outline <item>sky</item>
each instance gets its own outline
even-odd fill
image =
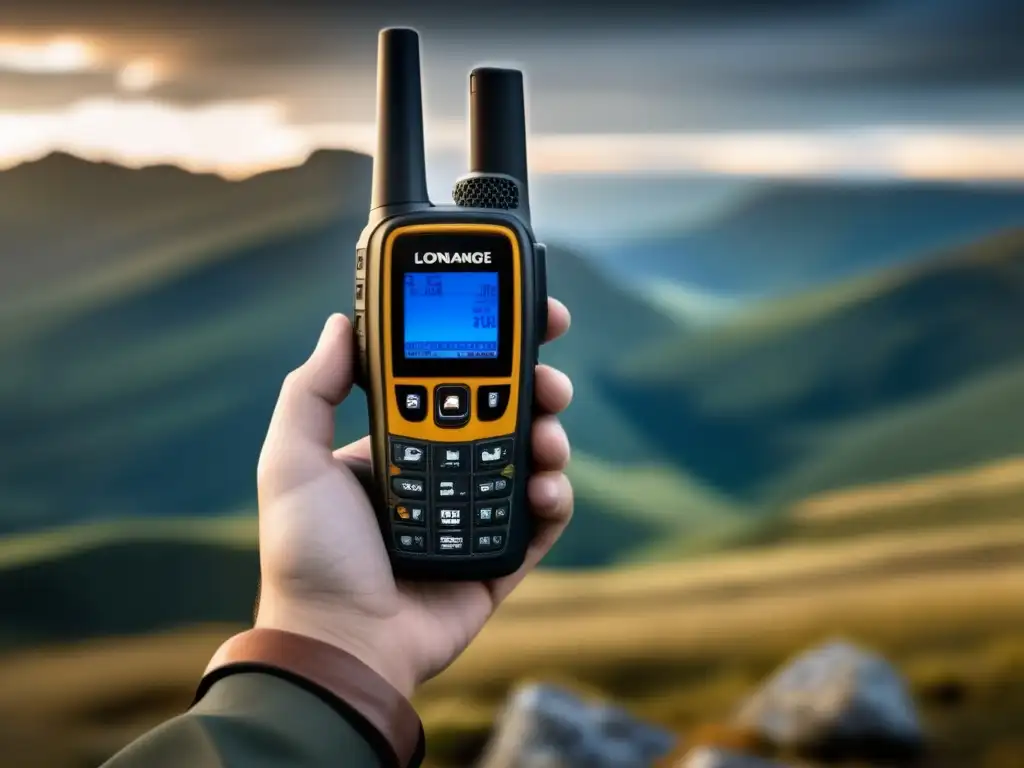
[[[23,0],[3,0],[0,31],[0,168],[60,150],[137,166],[161,161],[234,177],[301,162],[313,149],[334,146],[372,152],[377,30],[390,24],[414,26],[421,32],[428,138],[432,174],[455,174],[465,159],[467,74],[477,64],[519,65],[527,74],[532,171],[550,174],[659,174],[791,177],[812,176],[1024,180],[1024,28],[1018,0],[777,0],[708,0],[583,4],[531,1],[487,3],[315,0],[176,0]]]

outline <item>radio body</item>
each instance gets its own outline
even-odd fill
[[[378,140],[370,218],[357,244],[354,325],[359,353],[359,383],[366,390],[371,432],[375,505],[380,526],[396,577],[428,580],[491,579],[514,572],[522,563],[533,532],[526,489],[531,467],[534,374],[547,323],[545,249],[533,236],[529,216],[522,75],[513,69],[476,69],[470,74],[471,172],[456,183],[453,205],[434,205],[427,197],[417,34],[405,28],[381,32],[378,68]]]

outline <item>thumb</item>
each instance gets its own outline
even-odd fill
[[[315,445],[329,451],[333,447],[334,425],[334,410],[347,396],[352,386],[353,372],[352,332],[349,320],[342,314],[333,314],[327,320],[316,347],[309,358],[285,378],[269,427],[264,452],[290,449],[298,444]]]

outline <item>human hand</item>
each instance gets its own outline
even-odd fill
[[[350,323],[343,315],[330,316],[311,358],[286,377],[259,460],[258,476],[261,591],[255,626],[283,630],[320,639],[356,656],[409,698],[417,685],[445,669],[480,631],[497,607],[550,550],[570,520],[573,506],[572,488],[563,471],[570,457],[569,440],[556,417],[572,400],[572,384],[566,375],[542,364],[536,369],[535,396],[540,414],[532,425],[534,473],[528,483],[528,496],[537,527],[522,567],[512,575],[488,582],[416,583],[395,581],[372,504],[352,467],[370,461],[369,437],[333,451],[334,408],[346,398],[352,386],[354,358]],[[549,299],[547,342],[563,335],[570,325],[570,316],[565,306]]]

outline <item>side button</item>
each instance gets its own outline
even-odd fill
[[[355,383],[365,390],[368,379],[367,370],[368,366],[365,327],[365,313],[361,311],[356,311],[353,316],[353,330],[356,340],[356,347],[358,351],[358,356],[356,360],[355,373]]]
[[[535,356],[539,356],[539,348],[542,341],[547,336],[548,313],[547,273],[546,266],[546,248],[544,244],[536,243],[534,247],[535,259],[535,276],[537,311],[536,317],[537,327],[535,331],[537,342],[535,349]]]

